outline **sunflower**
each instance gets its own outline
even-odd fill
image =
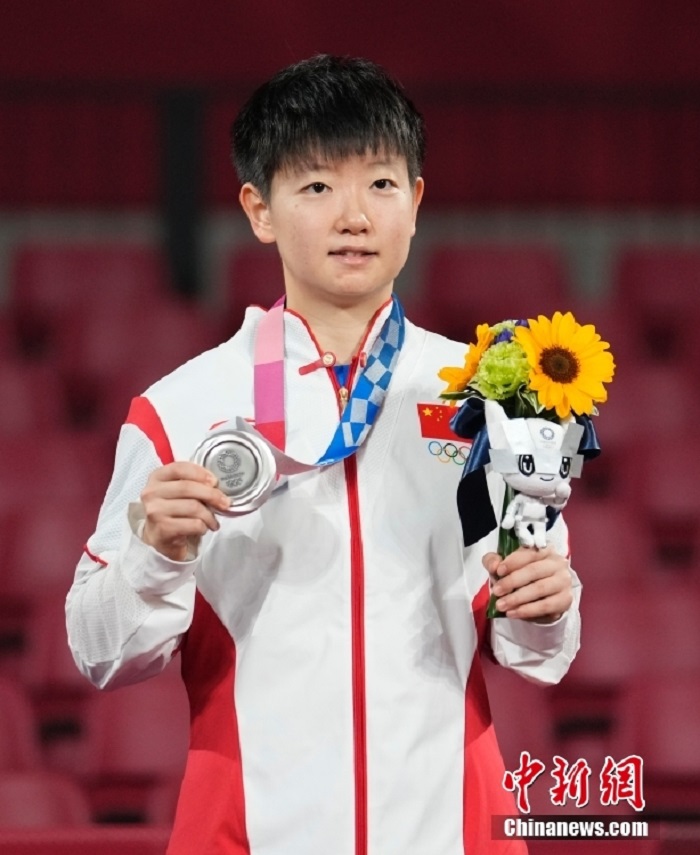
[[[595,403],[607,401],[607,392],[603,384],[612,380],[615,367],[612,354],[608,350],[609,344],[603,341],[593,325],[581,325],[576,322],[571,312],[556,312],[551,320],[541,315],[535,320],[529,320],[529,327],[518,327],[513,334],[525,351],[530,366],[529,387],[536,392],[541,403],[546,409],[554,409],[560,418],[565,418],[573,412],[578,415],[593,413]]]
[[[465,357],[464,367],[446,367],[441,369],[438,374],[439,378],[448,383],[448,387],[441,394],[445,395],[463,392],[476,372],[480,359],[493,340],[494,336],[492,331],[488,324],[480,324],[476,330],[477,343],[470,345]]]

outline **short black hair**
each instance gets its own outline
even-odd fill
[[[421,173],[425,155],[425,131],[423,119],[398,82],[379,66],[366,59],[323,54],[304,60],[281,70],[256,90],[241,110],[231,128],[232,159],[241,183],[251,182],[265,200],[269,199],[272,179],[279,170],[300,165],[318,156],[333,160],[343,159],[351,155],[382,152],[405,156],[411,185]]]

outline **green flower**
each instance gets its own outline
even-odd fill
[[[530,369],[526,354],[521,345],[515,341],[507,341],[494,344],[482,355],[476,372],[469,384],[488,399],[503,400],[513,395],[519,387],[526,383]]]
[[[511,332],[515,329],[516,323],[514,320],[506,320],[501,322],[490,327],[492,334],[495,339],[501,332],[506,331],[511,331]]]

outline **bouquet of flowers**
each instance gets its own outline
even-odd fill
[[[597,456],[600,450],[590,416],[598,415],[596,405],[608,399],[605,384],[613,379],[615,364],[607,342],[601,340],[593,325],[579,325],[571,313],[556,312],[551,319],[541,315],[535,320],[508,320],[493,326],[481,324],[476,329],[476,342],[469,347],[463,367],[444,367],[438,376],[448,384],[441,398],[462,404],[451,421],[451,428],[457,435],[474,440],[458,491],[458,504],[466,546],[472,544],[499,525],[492,514],[473,511],[487,500],[486,508],[491,509],[483,467],[488,462],[503,475],[506,487],[502,516],[500,523],[498,552],[504,557],[520,546],[544,547],[546,528],[566,504],[570,493],[569,479],[580,474],[583,460]],[[492,599],[488,613],[490,617],[499,616]]]

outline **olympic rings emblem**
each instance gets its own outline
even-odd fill
[[[431,455],[436,457],[440,462],[445,463],[452,462],[459,466],[464,466],[470,450],[470,446],[466,445],[462,445],[458,446],[451,442],[443,444],[436,440],[431,440],[428,444],[428,450]]]

